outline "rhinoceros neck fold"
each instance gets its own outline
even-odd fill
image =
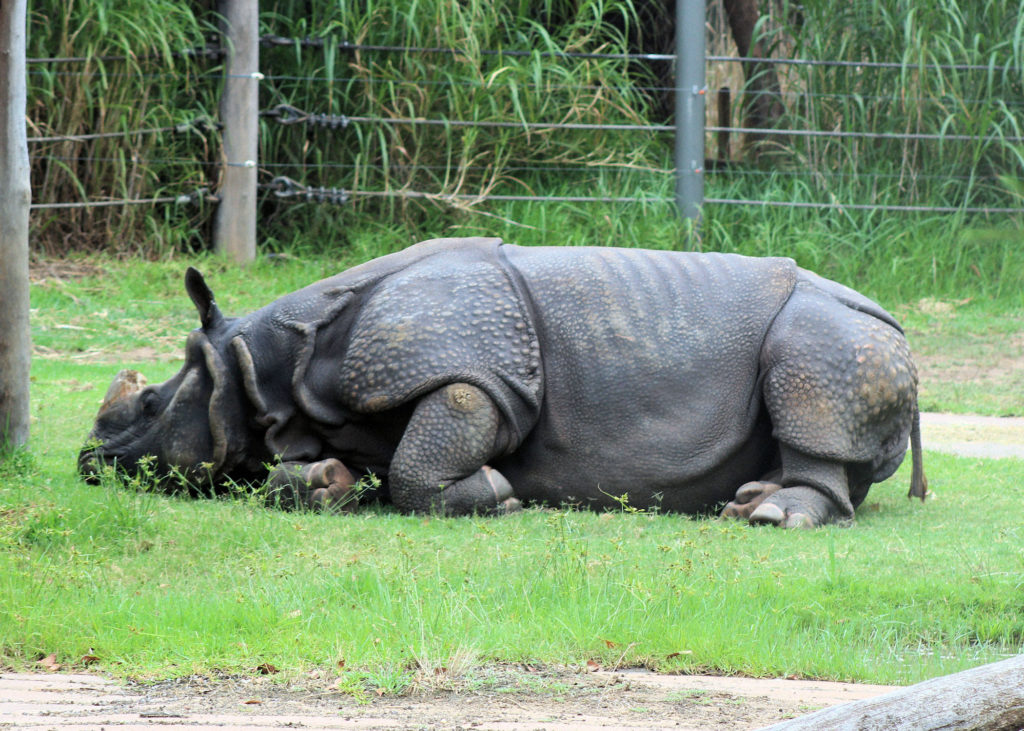
[[[263,435],[264,445],[270,454],[283,459],[297,459],[316,456],[320,449],[320,441],[310,428],[309,420],[331,425],[337,421],[337,413],[325,411],[325,407],[310,396],[305,380],[316,346],[317,335],[324,328],[336,321],[353,299],[353,292],[333,285],[305,289],[305,296],[290,302],[282,308],[255,313],[229,343],[237,362],[245,396],[255,413],[256,423],[265,428]]]

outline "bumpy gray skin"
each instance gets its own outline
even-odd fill
[[[871,484],[889,477],[903,460],[909,437],[916,450],[912,494],[923,497],[916,406],[917,374],[900,327],[884,309],[852,290],[799,268],[789,259],[605,248],[520,248],[492,239],[439,239],[372,261],[288,295],[241,319],[224,319],[200,273],[190,268],[185,283],[203,324],[189,336],[183,371],[162,385],[125,390],[123,373],[111,388],[78,464],[86,476],[113,460],[130,470],[142,455],[155,455],[154,470],[178,470],[194,481],[260,477],[275,460],[303,464],[336,458],[355,471],[372,471],[385,478],[391,501],[403,511],[502,512],[522,500],[596,508],[630,506],[696,513],[726,505],[724,514],[793,528],[850,520]]]

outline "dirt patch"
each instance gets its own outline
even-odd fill
[[[37,259],[30,262],[30,280],[35,284],[39,284],[48,280],[58,282],[69,280],[75,280],[101,275],[105,271],[99,264],[72,259]]]
[[[145,685],[120,683],[95,675],[0,674],[0,728],[36,729],[72,727],[76,729],[178,727],[189,729],[234,728],[396,729],[400,728],[549,729],[722,729],[754,729],[825,707],[882,694],[892,687],[808,681],[726,678],[703,676],[661,676],[643,671],[555,672],[504,668],[481,669],[470,679],[460,680],[447,690],[422,689],[406,696],[354,696],[316,678],[289,685],[267,678],[185,679]]]
[[[145,346],[129,349],[121,349],[111,346],[104,348],[93,348],[75,352],[56,350],[35,344],[32,353],[33,358],[95,364],[139,364],[151,362],[171,362],[183,360],[182,338],[152,336],[152,340],[161,347]]]
[[[946,350],[937,352],[915,351],[914,358],[923,384],[932,379],[958,383],[971,383],[995,386],[1021,378],[1021,365],[1024,360],[1024,333],[998,333],[978,334],[960,337],[954,346],[948,346]]]

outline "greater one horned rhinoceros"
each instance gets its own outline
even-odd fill
[[[790,259],[593,247],[516,247],[494,239],[436,239],[363,264],[284,297],[243,318],[224,318],[201,274],[190,267],[184,279],[203,323],[187,339],[185,365],[174,378],[148,387],[135,371],[121,372],[109,391],[78,463],[83,474],[95,476],[103,463],[115,462],[129,470],[146,454],[155,472],[176,471],[195,479],[260,479],[275,461],[306,466],[308,502],[331,502],[336,461],[383,477],[391,501],[402,511],[505,512],[523,500],[594,507],[632,506],[691,513],[726,504],[724,514],[790,527],[849,521],[871,485],[893,474],[911,442],[914,460],[910,494],[924,497],[914,366],[900,326],[881,308],[858,292],[799,268]]]

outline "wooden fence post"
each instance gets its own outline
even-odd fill
[[[223,92],[220,102],[220,118],[222,125],[223,164],[219,199],[214,224],[214,247],[217,252],[239,263],[253,261],[256,253],[256,217],[258,138],[258,123],[259,51],[258,0],[219,0],[218,9],[223,19],[223,34],[227,44]]]
[[[29,389],[31,346],[29,322],[29,261],[28,234],[31,197],[29,163],[26,132],[26,16],[27,0],[1,0],[0,5],[0,450],[25,445],[29,436]]]

